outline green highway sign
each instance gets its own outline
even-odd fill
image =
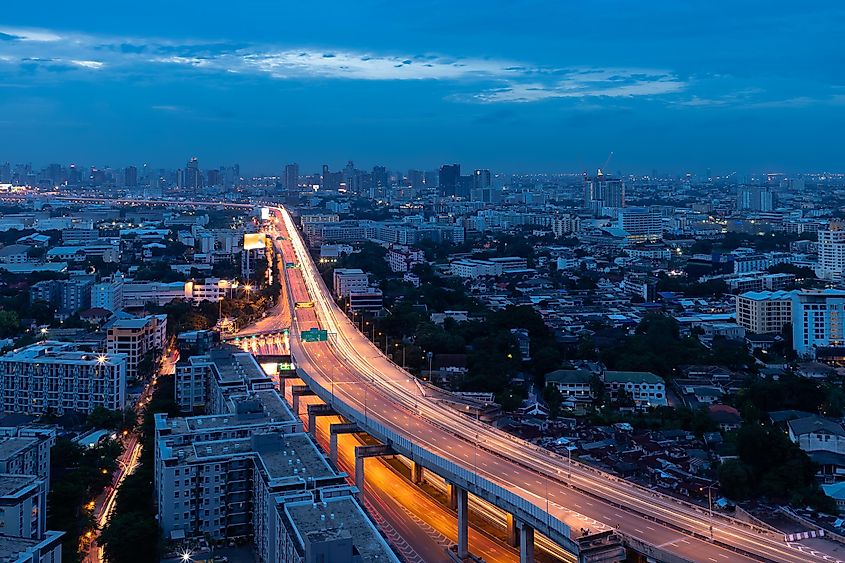
[[[301,340],[304,342],[324,342],[328,340],[328,334],[327,330],[323,330],[315,328],[313,328],[307,331],[301,331]]]

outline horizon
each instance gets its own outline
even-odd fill
[[[327,162],[345,163],[351,152],[396,169],[432,169],[446,162],[474,163],[472,167],[520,173],[541,170],[596,170],[612,151],[612,169],[641,174],[659,170],[753,173],[837,170],[841,154],[838,133],[845,125],[845,80],[832,70],[843,64],[837,33],[845,22],[845,6],[815,1],[798,5],[787,2],[648,4],[631,11],[615,0],[580,5],[513,2],[450,4],[441,1],[392,5],[374,0],[354,5],[330,2],[319,11],[307,6],[260,3],[247,13],[233,13],[225,2],[178,4],[152,0],[144,11],[117,10],[100,0],[81,6],[54,3],[35,15],[25,6],[11,6],[0,20],[1,135],[13,140],[0,159],[11,162],[123,162],[132,154],[174,168],[194,153],[204,162],[238,162],[246,170],[279,170],[288,162],[299,162],[305,171]]]

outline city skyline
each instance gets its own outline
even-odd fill
[[[0,132],[15,140],[2,156],[8,161],[128,163],[132,154],[159,166],[179,167],[190,153],[207,162],[239,162],[243,168],[269,173],[289,162],[299,162],[304,172],[327,162],[365,159],[397,169],[434,168],[445,162],[461,162],[510,173],[537,171],[592,171],[614,152],[612,168],[637,173],[712,169],[714,173],[837,171],[835,131],[845,124],[845,85],[831,69],[842,63],[834,33],[845,16],[844,8],[822,4],[753,3],[737,6],[693,4],[639,6],[636,15],[610,1],[581,6],[547,6],[536,3],[497,3],[495,11],[473,3],[456,6],[431,3],[387,7],[380,2],[325,6],[330,19],[300,6],[261,5],[248,14],[230,14],[222,3],[173,6],[130,14],[94,3],[72,9],[58,4],[35,17],[24,8],[11,7],[0,22],[0,76],[5,82]],[[814,29],[812,40],[796,30]]]

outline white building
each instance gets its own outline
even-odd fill
[[[845,430],[839,422],[813,415],[808,417],[791,420],[787,422],[789,438],[807,453],[822,451],[845,455]]]
[[[386,258],[393,272],[402,273],[411,271],[416,265],[425,263],[425,256],[423,251],[421,250],[405,246],[392,246],[387,253]]]
[[[556,215],[552,217],[551,225],[552,231],[557,239],[571,234],[577,233],[581,231],[581,220],[578,216],[570,214],[565,214],[563,215]]]
[[[173,282],[169,283],[154,281],[138,281],[128,280],[124,282],[123,291],[123,297],[124,307],[128,308],[137,307],[144,307],[149,303],[153,303],[160,306],[168,303],[175,299],[189,299],[191,295],[186,292],[186,282]]]
[[[493,277],[502,275],[503,271],[503,265],[484,260],[466,259],[454,260],[450,265],[452,274],[459,277],[474,279],[480,277]]]
[[[193,303],[199,303],[203,301],[217,302],[222,300],[226,294],[232,287],[231,281],[210,277],[200,281],[188,281],[185,285],[185,296],[190,299]]]
[[[629,207],[618,210],[618,226],[626,232],[630,241],[637,242],[643,242],[661,240],[663,231],[662,218],[659,211],[640,207]]]
[[[113,312],[123,309],[124,303],[123,289],[124,285],[124,279],[122,275],[118,273],[113,276],[105,278],[99,283],[94,285],[91,292],[91,307],[100,308]]]
[[[816,275],[820,278],[835,281],[842,281],[845,270],[845,224],[834,222],[830,223],[828,230],[818,230],[818,265],[816,269]]]
[[[334,293],[336,298],[347,298],[350,293],[365,293],[369,285],[368,275],[359,269],[343,268],[333,269],[333,285]]]
[[[780,333],[785,325],[792,322],[792,298],[794,292],[780,291],[760,291],[758,292],[749,292],[736,296],[736,318],[737,324],[752,333],[760,334],[773,333]]]
[[[89,413],[98,406],[113,410],[123,409],[125,405],[127,362],[126,355],[115,352],[100,354],[78,350],[75,344],[48,341],[28,346],[0,356],[0,396],[3,400],[3,412],[18,412],[31,414],[62,413],[72,410]]]
[[[800,356],[807,358],[815,358],[818,348],[837,347],[845,347],[845,291],[832,289],[824,290],[807,290],[794,292],[792,296],[792,312],[793,344],[796,351]]]
[[[631,399],[637,407],[643,407],[666,406],[668,403],[666,398],[665,383],[662,378],[650,372],[605,371],[603,376],[604,385],[612,399],[620,399],[625,396]]]

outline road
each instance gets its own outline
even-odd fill
[[[371,421],[384,425],[429,451],[470,470],[481,478],[504,487],[549,512],[550,516],[568,524],[576,537],[579,526],[594,529],[609,525],[627,537],[692,561],[739,561],[768,560],[795,563],[811,561],[837,561],[845,555],[812,552],[800,544],[787,544],[781,535],[753,528],[720,515],[711,518],[705,510],[577,463],[569,464],[566,459],[455,412],[426,397],[412,376],[394,364],[357,330],[332,300],[289,214],[283,209],[278,209],[281,219],[277,224],[280,233],[292,241],[296,257],[283,256],[285,260],[299,262],[305,288],[313,299],[314,307],[295,309],[290,341],[291,351],[299,366],[334,398],[355,406],[364,427]],[[319,326],[333,334],[328,342],[302,343],[298,332]]]
[[[104,561],[102,548],[96,543],[100,531],[107,523],[115,507],[116,496],[120,486],[126,478],[134,472],[138,465],[142,451],[142,445],[136,432],[124,432],[120,438],[125,449],[117,461],[117,466],[112,481],[94,501],[93,512],[95,527],[90,536],[90,543],[84,561],[92,563],[100,563]],[[136,416],[142,417],[144,409],[151,397],[156,381],[155,376],[144,388],[133,407]],[[178,351],[173,349],[163,356],[159,371],[162,375],[175,373],[175,365],[178,360]]]
[[[407,563],[424,563],[450,560],[444,550],[457,541],[456,514],[437,502],[379,457],[366,460],[366,481],[364,502],[379,527]],[[470,525],[470,539],[475,549],[475,553],[489,563],[513,563],[519,560],[517,551]],[[354,482],[354,446],[365,444],[359,435],[343,434],[338,436],[338,468],[350,475],[350,482]],[[327,450],[329,441],[328,430],[329,424],[342,422],[341,417],[318,417],[316,433],[318,442]],[[323,402],[313,397],[302,397],[299,415],[307,425],[307,404]]]

